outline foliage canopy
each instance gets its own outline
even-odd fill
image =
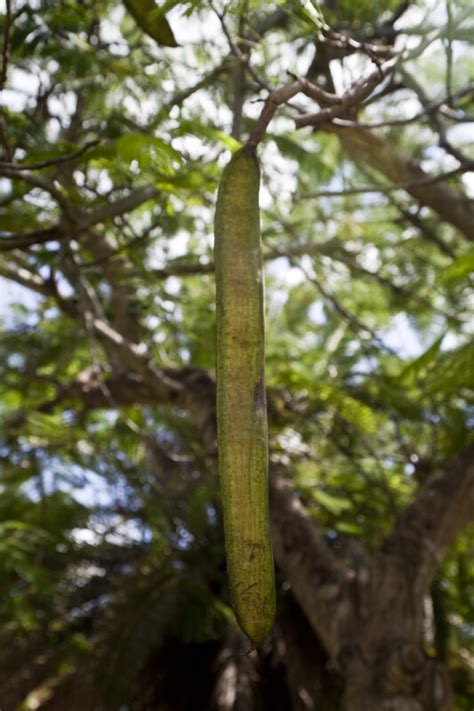
[[[266,356],[271,458],[339,558],[355,566],[361,548],[375,554],[399,514],[425,484],[472,441],[474,365],[472,334],[472,212],[466,197],[472,189],[473,160],[468,131],[473,109],[469,72],[472,13],[466,0],[399,2],[233,2],[161,2],[154,31],[147,29],[117,0],[15,1],[6,3],[0,24],[3,47],[0,183],[0,265],[3,325],[0,334],[0,386],[3,433],[0,445],[0,692],[3,709],[174,709],[189,708],[183,678],[191,678],[196,708],[206,708],[225,663],[219,655],[234,626],[228,600],[212,433],[214,352],[213,218],[218,181],[228,157],[254,130],[269,92],[303,76],[327,94],[341,96],[363,75],[382,73],[370,94],[325,122],[301,124],[303,117],[335,106],[301,92],[279,106],[258,147],[263,175],[261,202],[263,251],[266,264],[267,335]],[[425,623],[424,650],[449,664],[458,710],[469,708],[474,660],[472,535],[459,535],[433,582]],[[278,591],[281,615],[294,606],[290,583],[280,569]],[[381,68],[391,47],[407,52],[385,77]],[[262,663],[277,690],[269,652]],[[252,691],[269,704],[270,690]]]

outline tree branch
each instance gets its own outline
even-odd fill
[[[23,249],[36,244],[42,244],[52,241],[61,240],[66,238],[73,239],[93,226],[104,222],[132,211],[145,202],[157,196],[160,192],[152,186],[143,186],[133,191],[125,197],[96,209],[82,214],[75,214],[73,224],[60,223],[48,229],[27,233],[20,233],[12,236],[0,237],[0,252],[15,249]],[[18,175],[13,171],[9,171],[11,177],[24,181],[26,175],[26,182],[31,182],[30,178],[33,177],[35,186],[48,190],[46,183],[51,187],[50,181],[45,180],[43,176],[36,176],[32,174],[22,173]],[[67,205],[68,212],[71,206]]]
[[[361,105],[363,101],[370,95],[377,85],[381,83],[385,77],[393,71],[400,60],[400,56],[396,56],[379,65],[375,71],[355,82],[340,98],[339,102],[332,106],[321,109],[317,112],[313,113],[306,113],[301,115],[295,119],[295,124],[296,128],[301,128],[307,126],[313,126],[330,121],[334,118],[347,114],[348,110],[352,109]]]
[[[413,587],[420,595],[415,592],[413,596],[421,602],[447,550],[458,536],[474,518],[474,442],[467,447],[437,475],[432,478],[411,504],[400,514],[392,531],[381,547],[379,555],[387,556],[411,571]]]
[[[91,148],[99,144],[100,140],[96,139],[87,143],[81,148],[69,154],[46,160],[33,164],[26,164],[0,161],[0,170],[5,168],[14,171],[37,170],[69,162],[81,156]]]
[[[112,219],[132,211],[144,203],[156,197],[159,193],[157,189],[150,185],[140,187],[134,190],[128,195],[121,199],[103,206],[86,214],[81,220],[81,230],[84,230],[92,226]]]
[[[22,172],[10,167],[11,163],[4,163],[0,165],[0,175],[10,179],[21,181],[38,188],[48,193],[58,204],[66,215],[71,215],[71,206],[66,200],[63,194],[55,185],[53,181],[43,176],[28,172]]]
[[[410,181],[397,183],[390,185],[355,186],[339,190],[322,190],[312,193],[304,193],[301,198],[306,199],[310,198],[331,197],[343,197],[360,194],[381,193],[389,193],[400,190],[404,190],[409,192],[414,188],[435,184],[466,171],[466,166],[460,166],[452,170],[436,175]],[[468,169],[474,169],[474,161],[469,163]]]
[[[369,166],[386,176],[391,181],[396,184],[402,183],[409,184],[405,190],[424,205],[428,206],[444,220],[454,226],[471,242],[474,238],[474,205],[468,198],[445,185],[432,181],[416,162],[408,159],[401,155],[383,138],[366,129],[342,127],[332,124],[322,124],[321,129],[336,134],[354,161],[364,167]]]
[[[41,277],[18,265],[0,264],[0,275],[5,278],[13,281],[43,296],[53,296],[50,283],[49,283]]]
[[[273,467],[270,478],[270,503],[272,539],[276,563],[291,583],[294,595],[321,641],[334,659],[338,656],[341,632],[352,612],[347,589],[353,577],[353,573],[341,565],[328,547],[325,541],[312,522],[298,499],[292,493],[281,475]]]
[[[62,239],[66,236],[62,231],[61,227],[58,225],[50,228],[29,233],[18,233],[13,236],[0,236],[0,252],[4,252],[11,251],[15,249],[24,249],[37,244],[44,244],[48,242]]]

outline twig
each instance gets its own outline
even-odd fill
[[[405,190],[429,184],[437,183],[461,173],[474,170],[474,161],[470,161],[467,165],[460,166],[450,171],[433,176],[429,176],[418,180],[410,181],[384,186],[383,185],[354,187],[342,190],[324,190],[312,193],[306,193],[300,196],[300,199],[310,199],[322,197],[343,197],[351,195],[371,193],[389,193],[401,189]]]
[[[453,22],[452,9],[450,0],[446,0],[445,7],[446,5],[447,19],[447,37],[444,39],[444,43],[446,55],[446,89],[451,103],[452,87],[453,51]]]
[[[459,149],[452,145],[448,138],[446,128],[437,113],[429,111],[428,116],[433,127],[439,137],[439,146],[449,153],[464,166],[470,161]],[[401,74],[407,86],[415,92],[421,104],[426,108],[430,102],[422,86],[403,68]],[[453,98],[451,95],[448,100],[451,105]]]
[[[295,80],[300,82],[301,86],[301,91],[307,96],[322,104],[337,105],[342,103],[342,98],[335,94],[327,91],[312,82],[308,78],[304,78],[287,71],[287,74]]]
[[[334,119],[334,124],[346,127],[361,128],[376,128],[397,126],[401,126],[409,124],[425,116],[429,116],[432,112],[446,104],[451,103],[453,100],[461,98],[474,92],[474,85],[471,84],[453,95],[427,104],[422,111],[409,118],[403,119],[396,119],[370,123],[364,123],[356,121],[349,121],[341,119]],[[464,119],[460,118],[461,122]]]
[[[278,107],[300,92],[325,106],[316,113],[305,113],[294,119],[297,128],[308,125],[312,125],[328,121],[347,112],[349,108],[361,103],[373,90],[378,83],[393,70],[399,60],[399,55],[379,66],[376,71],[356,82],[341,97],[326,91],[301,76],[291,83],[276,90],[271,90],[258,120],[250,136],[248,143],[255,146],[261,141],[270,122]]]
[[[352,331],[358,335],[362,332],[366,332],[370,335],[374,342],[378,344],[380,348],[393,355],[397,355],[397,353],[383,342],[383,341],[374,331],[346,309],[339,301],[328,286],[320,281],[316,274],[311,275],[300,262],[295,261],[295,265],[299,268],[308,280],[315,285],[322,297],[331,303],[333,307],[347,322]]]
[[[365,41],[359,42],[349,37],[347,37],[330,28],[327,24],[323,23],[322,28],[323,35],[325,39],[335,46],[350,50],[354,52],[362,52],[368,55],[373,61],[377,58],[389,58],[395,55],[395,51],[393,45],[379,45],[366,42]]]
[[[376,70],[367,76],[363,77],[357,81],[345,92],[336,105],[324,108],[315,113],[307,113],[300,116],[295,119],[295,125],[297,129],[309,125],[314,126],[340,116],[347,112],[350,109],[360,105],[364,99],[368,97],[379,83],[394,70],[400,60],[401,55],[398,55],[377,66]]]
[[[43,176],[35,174],[31,172],[26,172],[19,174],[17,170],[12,169],[8,164],[0,165],[0,175],[10,179],[19,180],[47,192],[58,204],[61,208],[66,216],[70,217],[73,222],[75,217],[71,214],[71,207],[61,191],[57,188],[53,181]]]
[[[255,70],[251,65],[247,56],[241,51],[239,47],[234,41],[226,24],[224,15],[214,8],[213,8],[221,24],[222,28],[233,54],[237,57],[248,70],[259,86],[268,90],[268,91],[272,91],[272,87]]]
[[[29,170],[39,170],[51,166],[68,162],[75,159],[83,154],[91,148],[94,147],[100,143],[100,139],[96,139],[87,143],[81,148],[74,152],[57,158],[47,160],[33,164],[28,164],[0,161],[0,169],[5,169],[18,171]]]
[[[229,70],[229,62],[227,57],[218,66],[213,69],[205,76],[192,85],[185,89],[178,91],[167,100],[163,104],[149,126],[149,130],[156,128],[162,120],[166,118],[169,114],[170,110],[176,106],[181,106],[190,96],[213,83],[215,79]]]
[[[390,195],[389,200],[399,211],[404,218],[415,227],[423,238],[436,245],[441,252],[452,259],[456,259],[456,255],[453,251],[450,246],[445,243],[437,234],[435,230],[430,227],[418,214],[412,212],[401,204],[392,196]]]

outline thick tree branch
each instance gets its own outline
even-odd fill
[[[0,167],[0,175],[7,178],[24,182],[43,191],[48,193],[62,209],[65,215],[71,215],[71,206],[62,193],[58,188],[53,181],[41,175],[26,171],[18,171],[17,169],[9,167],[10,163],[3,163]]]
[[[66,222],[61,222],[47,229],[33,232],[0,237],[0,252],[15,249],[24,249],[30,246],[68,238],[72,239],[96,225],[123,215],[134,210],[144,203],[160,194],[153,186],[143,186],[133,191],[126,197],[98,208],[81,214],[76,212],[72,223]],[[34,174],[22,173],[18,176],[13,170],[13,177],[24,180],[26,175],[26,181],[51,192],[48,188],[56,190],[48,180]],[[67,204],[66,208],[71,216],[71,206]]]
[[[341,631],[353,613],[348,594],[348,589],[353,574],[339,563],[308,516],[299,500],[294,496],[281,476],[274,467],[271,473],[270,482],[270,503],[272,539],[276,563],[291,583],[294,596],[329,653],[336,659],[338,655],[341,636]]]
[[[81,231],[90,227],[107,221],[132,211],[139,207],[145,202],[158,196],[159,191],[151,185],[143,186],[134,190],[128,195],[121,199],[98,208],[85,214],[81,219]]]
[[[65,235],[59,225],[47,229],[26,233],[18,233],[13,236],[0,236],[0,252],[7,252],[16,249],[26,249],[31,246],[38,244],[44,244],[48,242],[63,239]]]
[[[91,230],[82,242],[83,246],[94,256],[96,262],[101,264],[104,277],[110,285],[111,289],[110,305],[112,325],[117,331],[126,335],[128,339],[134,342],[139,342],[141,337],[140,321],[137,317],[137,308],[136,270],[132,264],[123,256],[118,255],[119,245],[115,235],[108,232],[103,234],[98,230]]]
[[[382,546],[380,554],[395,558],[399,563],[412,571],[412,581],[414,588],[422,594],[417,598],[421,601],[431,583],[436,570],[439,566],[447,550],[458,536],[474,518],[474,443],[467,447],[437,475],[431,480],[415,499],[400,515],[391,533]]]
[[[445,185],[430,180],[430,176],[425,173],[417,163],[399,154],[386,140],[367,129],[342,127],[332,124],[323,124],[320,129],[335,133],[352,158],[363,167],[369,166],[381,173],[394,183],[408,183],[407,192],[424,205],[428,206],[444,220],[454,226],[471,242],[474,238],[474,205],[468,198]]]
[[[424,655],[422,638],[425,598],[429,591],[433,576],[447,549],[473,518],[474,506],[474,443],[467,447],[438,475],[434,477],[407,508],[401,512],[391,532],[374,557],[363,576],[359,575],[356,598],[357,610],[345,629],[345,642],[340,655],[340,662],[347,680],[344,709],[348,711],[391,709],[426,711],[433,709],[449,711],[452,701],[449,681],[446,669]],[[380,682],[382,695],[399,699],[398,705],[385,705],[372,693],[370,677],[375,673]],[[414,705],[407,706],[408,699],[418,699]]]

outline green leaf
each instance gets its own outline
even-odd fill
[[[211,125],[207,125],[202,123],[197,120],[182,120],[176,130],[176,135],[187,135],[200,137],[208,139],[214,142],[220,143],[233,152],[237,151],[241,147],[241,143],[227,134]]]
[[[267,137],[274,141],[283,157],[287,157],[297,162],[299,167],[310,174],[313,180],[317,179],[317,184],[322,184],[330,179],[337,165],[338,145],[333,136],[329,136],[322,134],[311,137],[305,137],[304,141],[293,134],[277,134],[267,133]]]
[[[312,493],[314,499],[324,508],[337,517],[342,512],[351,508],[351,504],[347,499],[335,496],[319,489],[315,489]]]
[[[443,334],[422,354],[407,365],[400,373],[397,379],[400,385],[414,385],[418,376],[429,367],[436,358],[440,350],[441,345],[445,335]]]
[[[325,384],[321,389],[320,396],[323,401],[328,401],[343,418],[365,434],[372,434],[376,431],[377,425],[377,418],[374,411],[366,404],[340,390],[336,389],[329,385]]]
[[[140,168],[156,167],[162,175],[172,177],[176,171],[173,163],[181,163],[181,157],[179,153],[161,139],[141,133],[130,133],[119,138],[116,143],[117,154],[124,162],[129,163],[136,160]]]
[[[337,525],[337,530],[341,532],[349,535],[360,536],[362,532],[362,528],[356,524],[351,523],[347,522],[339,522]]]
[[[445,397],[457,393],[463,389],[474,391],[474,343],[468,343],[455,350],[446,352],[442,354],[437,363],[437,367],[431,371],[431,375],[426,384],[426,394],[437,394]]]
[[[37,226],[36,216],[32,216],[31,214],[22,214],[18,211],[10,210],[5,212],[0,210],[0,222],[2,231],[7,232],[27,231]]]
[[[474,274],[474,249],[457,258],[441,275],[439,281],[449,287],[457,284],[457,283],[466,279]]]

